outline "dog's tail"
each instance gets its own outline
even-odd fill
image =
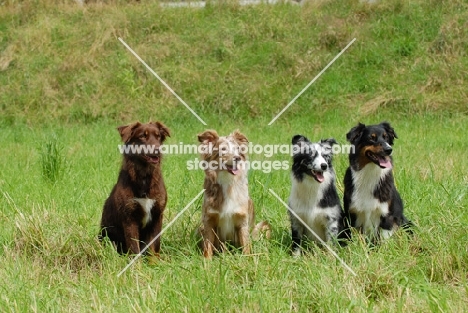
[[[271,237],[271,228],[270,224],[266,221],[263,221],[255,225],[251,233],[253,241],[254,240],[258,240],[263,237],[263,238],[270,239]]]

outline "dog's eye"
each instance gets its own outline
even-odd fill
[[[371,141],[376,141],[377,139],[377,138],[376,134],[371,134],[369,138]]]
[[[386,140],[388,139],[388,137],[387,133],[384,133],[383,135],[383,139]]]

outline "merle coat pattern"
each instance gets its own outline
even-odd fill
[[[307,138],[301,135],[297,135],[292,138],[293,149],[292,182],[291,193],[289,199],[289,206],[299,217],[315,234],[311,233],[298,218],[289,212],[291,223],[292,245],[292,253],[296,256],[300,255],[302,238],[306,238],[316,242],[329,242],[337,238],[342,228],[342,210],[336,187],[336,176],[332,164],[332,146],[337,142],[333,139],[328,139],[315,143],[310,142]]]

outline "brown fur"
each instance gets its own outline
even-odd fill
[[[137,122],[132,124],[118,127],[122,140],[127,145],[148,145],[154,147],[154,152],[145,154],[124,154],[121,169],[116,183],[104,205],[101,222],[101,238],[107,236],[115,245],[119,253],[132,253],[137,254],[161,232],[163,213],[167,200],[167,194],[160,167],[161,156],[159,148],[166,138],[171,135],[169,129],[160,122],[143,124]],[[160,237],[149,248],[149,253],[158,256],[160,251]],[[149,203],[147,212],[140,202]]]
[[[242,248],[243,254],[249,254],[251,249],[249,235],[250,229],[254,227],[255,216],[253,203],[248,195],[247,178],[247,169],[235,168],[232,172],[221,168],[205,169],[204,187],[205,191],[202,212],[202,225],[200,232],[202,237],[201,246],[205,258],[211,258],[214,252],[224,250],[228,241],[232,246]],[[219,165],[221,161],[230,164],[246,161],[246,155],[242,149],[238,151],[222,151],[225,146],[247,147],[248,141],[244,135],[237,131],[225,137],[220,137],[215,130],[208,130],[198,135],[199,143],[208,149],[210,143],[214,149],[201,154],[202,160]],[[256,225],[253,233],[257,238],[262,230],[268,237],[271,229],[266,221]],[[229,229],[234,230],[234,234],[229,234]],[[225,220],[223,224],[221,217]]]

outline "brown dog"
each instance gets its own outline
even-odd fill
[[[167,196],[165,185],[161,173],[160,165],[161,161],[160,147],[166,137],[170,136],[170,131],[166,126],[159,122],[143,124],[138,122],[117,128],[125,145],[122,150],[123,154],[123,161],[117,183],[112,190],[104,205],[101,222],[101,231],[100,238],[107,236],[115,245],[119,253],[132,253],[137,254],[160,233],[162,226],[163,212],[166,206]],[[160,249],[160,237],[149,248],[149,253],[158,256]]]
[[[202,244],[203,253],[205,258],[211,258],[214,250],[220,251],[225,248],[225,243],[229,242],[235,247],[241,248],[244,254],[250,253],[250,245],[249,234],[255,220],[253,203],[249,196],[248,188],[246,159],[248,139],[237,130],[228,136],[220,137],[215,130],[208,130],[198,135],[198,139],[204,151],[201,155],[205,166],[204,199],[202,210],[202,225],[201,234],[203,239]],[[255,226],[252,235],[256,236],[261,229],[269,233],[269,225],[264,221]]]

